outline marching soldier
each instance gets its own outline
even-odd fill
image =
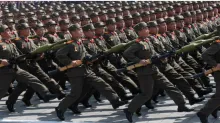
[[[57,115],[60,120],[65,120],[64,115],[64,113],[68,107],[69,107],[79,99],[82,92],[82,88],[86,81],[92,86],[96,89],[108,99],[112,105],[114,109],[118,108],[120,106],[125,104],[127,102],[120,101],[118,96],[113,89],[100,78],[95,75],[86,65],[82,65],[78,66],[76,60],[83,60],[84,57],[90,57],[90,55],[86,52],[84,47],[80,39],[81,39],[82,35],[82,32],[79,25],[75,24],[71,26],[70,25],[69,30],[72,36],[72,43],[60,49],[56,54],[57,59],[64,65],[68,65],[71,64],[75,67],[70,69],[66,73],[69,79],[69,81],[71,85],[71,91],[69,95],[61,101],[59,105],[56,109],[56,111]]]
[[[28,86],[28,85],[41,95],[44,101],[44,102],[48,102],[50,100],[55,98],[55,95],[51,95],[46,87],[46,86],[43,85],[40,80],[31,74],[26,71],[22,69],[18,66],[12,63],[13,62],[8,60],[18,57],[20,55],[14,43],[12,43],[11,38],[11,34],[9,29],[7,25],[1,25],[0,30],[2,38],[2,42],[0,44],[1,48],[0,49],[1,51],[0,56],[1,62],[0,73],[1,71],[0,77],[4,83],[1,83],[1,93],[0,98],[2,98],[4,96],[8,89],[12,81],[15,80],[19,83],[18,84],[13,92],[16,93],[16,90],[21,87]],[[10,112],[14,112],[14,103],[16,102],[12,102],[6,101],[7,107]]]
[[[139,84],[140,84],[141,93],[134,97],[134,98],[128,106],[128,108],[124,110],[124,112],[129,122],[132,122],[132,117],[133,113],[147,101],[151,98],[154,89],[163,88],[174,101],[178,106],[178,111],[182,112],[183,111],[191,111],[194,109],[190,109],[185,106],[185,102],[183,97],[179,91],[174,85],[170,83],[166,77],[161,73],[159,71],[156,66],[151,64],[147,65],[149,62],[147,59],[151,58],[152,56],[156,55],[156,53],[153,48],[152,44],[150,43],[148,38],[149,34],[149,31],[146,22],[142,22],[134,26],[135,31],[138,33],[139,38],[135,41],[138,41],[130,47],[124,51],[124,55],[128,60],[133,62],[136,63],[140,63],[144,65],[145,66],[136,69],[136,71],[138,75]]]
[[[212,114],[216,119],[217,117],[217,110],[219,107],[220,100],[219,99],[219,89],[220,73],[219,71],[215,71],[213,75],[216,83],[216,90],[215,95],[211,97],[211,98],[205,105],[197,114],[197,115],[202,123],[208,123],[208,117],[212,112]],[[202,55],[204,61],[207,62],[210,67],[217,67],[215,68],[220,69],[220,62],[219,58],[220,52],[220,44],[219,40],[216,40]]]

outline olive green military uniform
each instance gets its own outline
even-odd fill
[[[199,112],[203,114],[204,114],[205,117],[208,117],[213,111],[219,107],[220,101],[219,96],[220,98],[220,90],[219,92],[220,84],[220,72],[218,71],[216,72],[214,72],[213,77],[214,75],[214,80],[216,83],[216,89],[215,96],[212,97]],[[216,67],[214,66],[218,66],[216,65],[220,63],[219,54],[220,56],[220,43],[218,42],[216,42],[212,44],[202,55],[204,61],[207,62],[210,67]]]
[[[37,62],[33,60],[27,60],[23,63],[20,63],[19,66],[20,67],[25,70],[36,76],[42,82],[54,93],[57,94],[58,97],[62,95],[64,95],[64,91],[63,93],[61,87],[57,84],[55,80],[51,79],[41,68]],[[31,39],[26,39],[22,38],[20,39],[15,41],[15,43],[20,52],[23,52],[21,53],[25,54],[29,53],[36,49],[36,45],[34,43]],[[25,100],[30,100],[34,94],[34,90],[31,88],[29,88],[25,94],[24,97]],[[20,93],[18,93],[19,91],[17,91],[11,94],[9,100],[17,98],[22,92],[23,91],[27,89],[25,88],[21,88]]]
[[[112,88],[100,78],[95,75],[88,66],[84,65],[80,65],[80,66],[69,69],[66,73],[69,79],[69,82],[71,86],[71,90],[70,94],[65,97],[60,103],[58,107],[62,112],[65,112],[68,107],[70,106],[79,99],[82,92],[82,88],[85,82],[86,82],[96,89],[104,96],[109,100],[112,105],[119,102],[119,98],[118,96]],[[81,60],[85,57],[90,57],[90,56],[86,51],[81,41],[82,40],[74,40],[73,38],[73,42],[62,48],[58,50],[56,54],[56,58],[64,65],[68,65],[74,60]],[[80,26],[77,24],[73,24],[69,29],[69,30],[73,30],[80,29]]]
[[[139,85],[140,83],[141,94],[138,94],[131,102],[128,107],[128,111],[132,113],[134,112],[146,102],[150,99],[153,93],[153,89],[157,87],[164,89],[168,94],[174,101],[178,106],[184,106],[185,104],[183,97],[177,88],[172,84],[169,81],[162,73],[160,73],[156,66],[149,64],[151,65],[144,66],[136,69],[136,71],[138,75]],[[140,39],[140,42],[138,42],[134,44],[126,50],[125,49],[124,55],[128,60],[133,62],[136,63],[140,62],[141,59],[148,59],[155,55],[156,55],[152,45],[149,41],[149,39]]]
[[[189,101],[193,101],[195,98],[195,93],[188,82],[181,74],[177,73],[173,67],[168,63],[167,59],[164,59],[160,61],[162,62],[157,65],[159,69],[173,84],[177,86],[180,91],[184,94]],[[154,48],[156,52],[161,54],[166,53],[166,51],[162,43],[157,39],[161,38],[156,36],[156,35],[154,36],[150,36],[149,38],[154,47]]]

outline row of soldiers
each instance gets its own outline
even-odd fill
[[[214,2],[149,2],[103,2],[96,2],[77,4],[70,2],[65,3],[59,2],[54,2],[34,4],[28,2],[21,5],[18,10],[15,5],[4,6],[3,11],[3,20],[0,29],[1,40],[0,47],[1,68],[0,69],[2,81],[0,92],[1,98],[5,96],[8,90],[10,94],[6,104],[9,111],[14,112],[14,105],[19,95],[24,91],[26,91],[22,100],[27,106],[32,105],[30,101],[35,92],[39,98],[47,102],[53,98],[63,99],[56,109],[57,116],[60,120],[64,120],[64,112],[68,109],[72,110],[75,115],[81,113],[77,107],[80,102],[87,108],[92,106],[89,104],[89,100],[93,94],[97,101],[101,101],[100,94],[104,96],[111,103],[113,108],[116,109],[120,106],[127,104],[129,100],[133,99],[124,111],[128,120],[132,123],[132,116],[135,111],[139,117],[142,104],[151,109],[154,108],[151,103],[151,100],[158,102],[157,98],[159,94],[164,95],[164,91],[168,94],[178,107],[177,112],[192,111],[194,110],[187,107],[183,94],[191,105],[201,102],[206,98],[203,96],[213,91],[209,78],[204,76],[198,79],[194,79],[192,75],[202,72],[205,65],[201,55],[209,46],[208,44],[200,48],[196,51],[186,53],[163,59],[157,65],[146,65],[149,61],[143,60],[158,54],[163,54],[180,48],[195,40],[198,36],[212,32],[218,28],[219,20],[218,13],[219,5]],[[69,44],[58,50],[49,51],[42,54],[39,54],[16,65],[12,65],[12,59],[23,54],[29,54],[38,47],[61,41],[61,39],[69,39]],[[83,65],[78,65],[77,60],[88,58],[106,51],[112,47],[122,43],[127,43],[135,40],[136,43],[122,53],[114,53],[107,56],[94,62],[89,62]],[[127,65],[130,62],[143,64],[147,66],[118,74],[117,70]],[[66,71],[56,76],[50,76],[46,73],[59,67],[63,67],[71,65],[75,68],[70,68]],[[67,95],[62,91],[66,89],[66,81],[70,82],[71,92]],[[12,83],[16,80],[18,83],[14,90]],[[133,94],[127,95],[126,88]],[[214,111],[213,116],[217,117]]]

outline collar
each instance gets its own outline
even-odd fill
[[[24,42],[30,42],[29,38],[28,37],[24,38],[26,37],[22,37],[20,38],[26,41]]]
[[[140,37],[135,40],[137,43],[138,43],[142,41],[145,42],[149,42],[149,39],[147,38],[142,38]]]
[[[7,39],[2,39],[2,41],[8,44],[11,44],[13,42],[9,39],[5,40]]]

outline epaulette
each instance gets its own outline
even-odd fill
[[[161,34],[156,34],[156,36],[161,36]]]
[[[13,40],[17,41],[22,39],[18,37],[15,38],[11,40]]]
[[[65,44],[69,44],[73,43],[73,40],[70,40],[65,43]]]

